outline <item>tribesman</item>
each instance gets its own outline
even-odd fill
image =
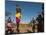
[[[19,24],[21,17],[21,10],[17,4],[16,7],[16,17],[17,29],[17,33],[19,33]]]

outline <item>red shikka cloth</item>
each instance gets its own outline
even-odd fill
[[[16,17],[16,23],[19,23],[20,21],[20,19]]]
[[[12,28],[12,24],[11,23],[7,23],[7,27],[10,28]]]

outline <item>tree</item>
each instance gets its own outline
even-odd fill
[[[38,31],[40,32],[44,32],[44,2],[42,5],[42,10],[41,15],[40,13],[36,19],[39,23],[38,26]]]
[[[38,24],[38,30],[39,32],[44,32],[44,12],[41,12],[41,14],[38,15],[38,17],[36,19],[40,23]],[[42,15],[41,15],[42,14]]]

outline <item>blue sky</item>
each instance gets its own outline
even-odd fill
[[[25,2],[13,1],[7,1],[5,5],[5,9],[8,11],[5,12],[10,11],[8,12],[12,13],[12,16],[10,13],[9,17],[10,16],[13,21],[14,19],[14,23],[16,21],[15,17],[16,9],[16,4],[18,4],[20,6],[23,18],[22,16],[21,21],[26,22],[27,22],[27,23],[31,21],[33,17],[37,17],[38,13],[42,11],[42,3],[37,3],[33,2],[35,3],[31,2]],[[7,20],[8,15],[6,18]]]

